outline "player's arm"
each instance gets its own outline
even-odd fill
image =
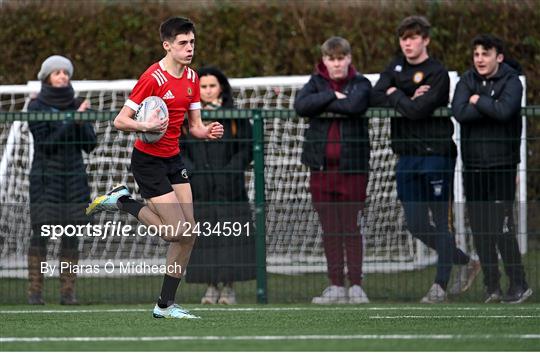
[[[138,121],[134,119],[135,114],[135,110],[126,105],[124,105],[119,113],[116,117],[114,121],[114,126],[118,129],[122,131],[131,132],[164,132],[167,128],[169,121],[168,115],[165,119],[160,120],[158,115],[159,109],[153,111],[150,117],[147,121]]]
[[[164,119],[160,121],[158,114],[159,108],[150,114],[152,115],[145,121],[138,121],[135,119],[136,111],[145,98],[156,95],[156,82],[151,76],[143,74],[139,79],[133,89],[129,97],[116,117],[114,121],[114,126],[121,131],[132,132],[164,132],[167,128],[169,120],[168,116]]]
[[[200,108],[195,110],[189,110],[188,114],[189,116],[189,130],[191,135],[197,138],[202,139],[218,139],[222,137],[224,130],[222,125],[218,122],[213,122],[205,126],[202,121]]]

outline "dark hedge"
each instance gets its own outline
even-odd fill
[[[242,2],[243,6],[236,6],[228,1],[197,7],[191,2],[188,10],[181,10],[182,2],[148,2],[130,6],[128,2],[111,2],[55,1],[56,6],[44,6],[45,2],[24,2],[24,6],[8,3],[0,8],[0,40],[2,51],[0,66],[0,83],[5,84],[24,83],[35,76],[43,59],[54,53],[61,53],[73,59],[76,68],[75,79],[105,79],[136,78],[150,64],[163,56],[158,34],[159,23],[168,16],[179,15],[191,18],[197,25],[197,45],[194,67],[212,63],[222,68],[231,77],[304,74],[310,73],[319,55],[319,45],[330,35],[340,35],[350,40],[353,46],[354,63],[362,72],[371,73],[381,71],[398,48],[394,29],[402,17],[412,14],[426,15],[433,24],[431,54],[444,62],[449,69],[463,72],[470,64],[470,39],[480,32],[492,32],[507,40],[510,55],[520,62],[528,79],[528,102],[540,103],[540,77],[536,73],[540,63],[540,7],[536,1],[396,1],[350,2],[340,1]]]

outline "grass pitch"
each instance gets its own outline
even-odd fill
[[[152,304],[146,305],[92,305],[69,308],[52,305],[40,308],[33,306],[0,306],[0,346],[2,351],[24,350],[81,351],[111,350],[122,351],[188,350],[192,351],[215,350],[253,350],[257,351],[304,350],[340,351],[351,350],[419,350],[436,351],[511,350],[528,351],[540,349],[540,304],[512,305],[421,305],[373,304],[364,306],[260,305],[226,307],[220,306],[186,306],[202,320],[181,320],[153,319],[151,315]]]

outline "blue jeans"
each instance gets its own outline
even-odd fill
[[[438,257],[437,270],[435,282],[445,289],[449,281],[452,264],[467,264],[470,257],[456,247],[454,236],[449,233],[449,203],[452,190],[455,159],[438,156],[401,156],[398,161],[396,174],[398,197],[402,202],[409,231],[429,247],[437,251]]]

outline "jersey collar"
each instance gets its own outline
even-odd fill
[[[181,76],[177,78],[168,73],[168,71],[166,69],[163,60],[164,62],[164,58],[159,61],[159,65],[162,71],[166,72],[168,75],[176,79],[182,79],[183,77],[183,75],[186,70],[187,66],[186,66],[182,72]]]

